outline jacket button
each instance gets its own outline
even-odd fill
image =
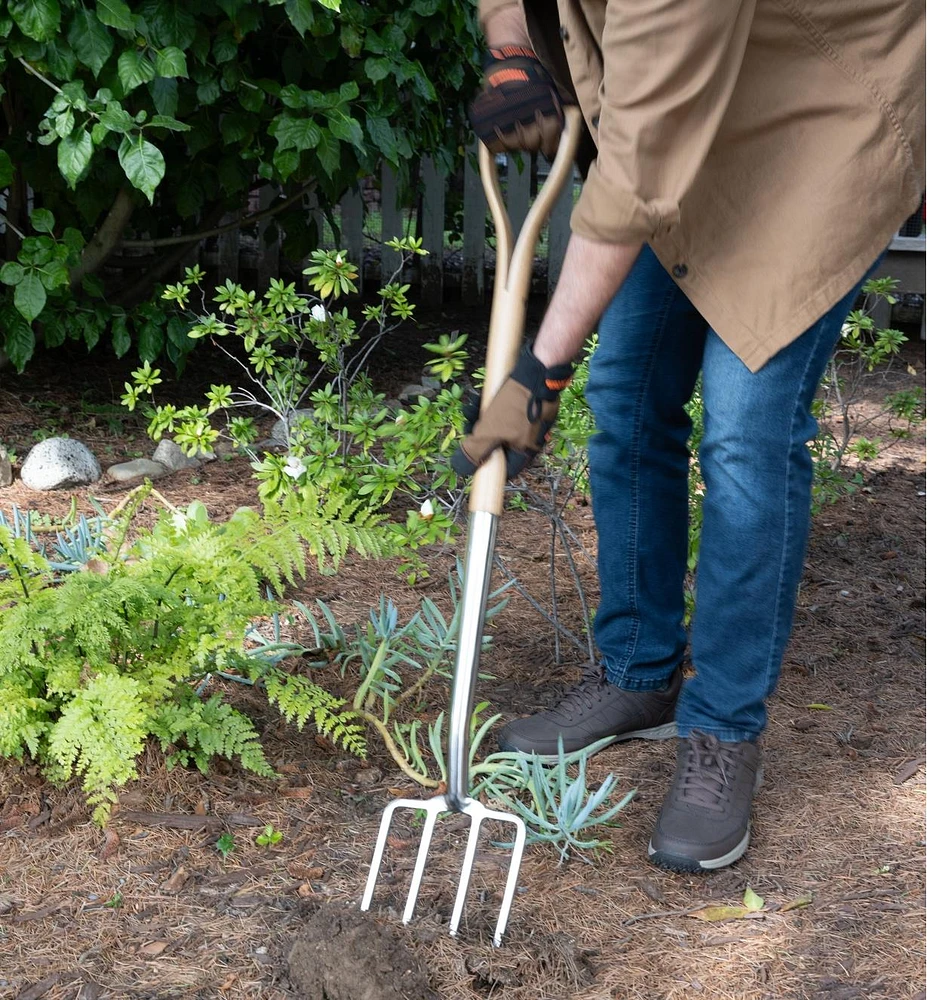
[[[678,264],[673,266],[672,270],[672,274],[675,278],[679,279],[686,278],[688,271],[686,264]]]
[[[565,26],[561,25],[559,29],[560,38],[564,41],[569,41],[569,32]]]

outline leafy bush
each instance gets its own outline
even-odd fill
[[[461,428],[461,387],[447,383],[465,367],[464,336],[424,345],[436,356],[430,366],[442,387],[433,401],[423,395],[408,409],[390,410],[384,394],[376,392],[364,368],[379,342],[414,313],[406,294],[408,287],[392,281],[379,291],[381,302],[363,308],[364,322],[358,326],[346,307],[336,308],[337,299],[355,292],[356,271],[344,252],[318,250],[306,272],[317,296],[297,294],[294,285],[274,279],[263,298],[228,281],[215,292],[216,311],[195,317],[189,337],[205,338],[243,368],[242,386],[212,385],[203,406],[152,405],[161,374],[147,363],[135,371],[122,398],[129,410],[141,404],[149,419],[148,432],[155,441],[167,432],[190,455],[210,448],[221,435],[249,453],[262,500],[273,500],[309,486],[352,505],[352,510],[380,511],[398,493],[413,504],[403,524],[394,524],[397,547],[409,551],[446,537],[453,523],[437,499],[440,491],[449,491],[446,507],[454,505],[457,479],[447,460]],[[163,296],[187,309],[195,292],[206,309],[200,269],[189,269],[183,282],[169,286]],[[283,449],[258,448],[254,410],[275,416],[284,434]],[[419,240],[392,240],[390,246],[402,252],[402,261],[422,252]],[[232,338],[245,354],[246,361],[224,347],[225,338]],[[424,568],[411,555],[405,568],[412,578]]]
[[[318,233],[302,202],[310,192],[321,210],[327,211],[356,180],[387,160],[406,178],[413,156],[429,153],[449,164],[462,141],[466,100],[477,84],[479,39],[475,5],[421,0],[398,5],[381,0],[318,0],[138,0],[134,1],[13,0],[0,11],[0,94],[16,95],[5,102],[8,137],[0,154],[0,189],[7,189],[5,258],[26,271],[0,299],[0,345],[21,369],[35,346],[33,322],[57,324],[69,336],[96,342],[101,331],[84,336],[83,325],[102,306],[135,306],[177,267],[191,246],[215,231],[226,212],[241,213],[250,190],[267,185],[284,193],[267,212],[285,233],[284,254],[297,261],[316,245]],[[118,354],[135,331],[116,311],[106,326]],[[130,278],[104,270],[107,263],[126,264],[118,248],[154,251],[145,261],[135,256]],[[68,256],[46,243],[25,245],[35,231],[67,246]],[[140,344],[143,359],[155,360],[165,342]],[[54,215],[29,214],[29,185],[41,210]]]

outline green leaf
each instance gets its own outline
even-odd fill
[[[108,130],[122,134],[129,132],[135,128],[134,118],[117,103],[114,102],[107,105],[107,106],[100,116],[100,123],[105,126]]]
[[[164,346],[164,330],[152,321],[143,325],[138,335],[138,354],[142,361],[154,361],[160,356]]]
[[[218,81],[213,79],[199,85],[196,92],[197,100],[200,105],[210,105],[216,102],[222,93]]]
[[[764,900],[752,888],[748,886],[744,893],[743,904],[747,910],[754,912],[762,910],[764,904]]]
[[[300,157],[298,152],[294,150],[278,150],[274,156],[274,165],[279,174],[281,179],[285,180],[298,169]]]
[[[126,176],[133,186],[144,193],[152,204],[155,190],[164,176],[165,164],[163,156],[158,148],[145,140],[140,135],[136,137],[124,136],[119,148],[118,157]]]
[[[158,113],[167,116],[171,116],[175,114],[178,104],[178,85],[176,79],[170,79],[158,77],[148,85],[152,100]]]
[[[323,131],[318,144],[315,149],[315,153],[318,158],[323,169],[328,177],[332,177],[339,167],[341,160],[341,143],[329,132]]]
[[[9,0],[8,9],[11,16],[24,35],[37,41],[43,42],[52,40],[58,32],[60,25],[61,13],[58,0]]]
[[[74,126],[74,112],[69,108],[56,116],[54,122],[54,129],[59,138],[64,138],[70,134]]]
[[[29,322],[35,319],[44,309],[46,302],[46,291],[38,275],[33,269],[24,274],[20,282],[15,286],[14,299],[14,305],[18,312]]]
[[[364,64],[364,71],[369,80],[374,83],[379,82],[387,78],[392,70],[393,66],[392,60],[386,57],[369,57]]]
[[[156,53],[155,66],[157,76],[166,78],[183,77],[188,77],[186,58],[184,52],[175,46],[168,46]]]
[[[834,709],[830,705],[822,703],[811,703],[805,707],[810,710],[825,711],[831,711]]]
[[[280,115],[271,124],[268,131],[277,138],[278,150],[284,150],[292,147],[300,151],[313,148],[317,145],[322,133],[320,127],[310,118],[295,118],[285,115]]]
[[[34,352],[35,344],[35,334],[29,324],[17,317],[13,322],[7,325],[6,333],[3,343],[3,349],[18,372],[22,372]]]
[[[23,279],[25,272],[21,264],[15,261],[7,261],[0,269],[0,282],[9,285],[16,285]]]
[[[357,99],[359,95],[359,87],[356,81],[351,80],[342,84],[339,89],[339,95],[342,102],[349,102]]]
[[[62,236],[61,241],[73,254],[80,254],[86,244],[85,239],[80,231],[73,227],[66,227]]]
[[[119,30],[131,30],[134,26],[136,20],[127,5],[121,0],[96,0],[96,11],[98,19],[104,24]]]
[[[148,123],[149,127],[158,127],[167,129],[173,131],[191,131],[191,126],[176,119],[171,116],[160,114],[155,114]]]
[[[49,210],[42,208],[34,210],[30,216],[30,222],[34,230],[38,232],[48,233],[52,233],[54,228],[54,215]]]
[[[79,131],[62,139],[58,146],[57,157],[58,167],[60,172],[72,190],[88,169],[93,155],[93,143],[91,137],[84,128]]]
[[[296,31],[302,36],[312,28],[315,20],[313,7],[316,0],[287,0],[285,8],[286,14]]]
[[[156,75],[155,68],[148,57],[135,48],[126,49],[118,58],[118,76],[124,90],[127,94],[137,87],[154,79]]]
[[[196,36],[196,23],[193,17],[185,8],[186,4],[177,0],[145,0],[138,13],[146,20],[151,32],[151,40],[156,47],[175,46],[184,51],[190,48]]]
[[[398,164],[398,151],[395,133],[387,118],[377,117],[368,117],[366,122],[368,134],[375,145],[384,155],[388,160],[395,164]]]
[[[238,143],[252,134],[256,128],[257,120],[254,115],[242,112],[232,112],[222,116],[220,127],[223,139],[228,144]]]
[[[75,12],[68,33],[68,41],[80,61],[90,68],[96,78],[100,71],[111,55],[114,43],[111,35],[91,11],[82,8]]]
[[[59,37],[46,43],[45,60],[51,74],[59,80],[72,80],[77,69],[78,61],[74,52],[63,38]]]
[[[0,148],[0,188],[4,188],[10,185],[14,178],[14,167],[11,159],[8,153],[4,150]]]
[[[117,358],[121,358],[127,353],[131,346],[131,336],[128,329],[127,320],[124,315],[118,315],[113,318],[111,327],[113,348]]]
[[[363,148],[363,132],[357,120],[339,111],[328,114],[328,124],[333,135],[359,148]]]

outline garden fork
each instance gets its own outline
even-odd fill
[[[513,851],[493,940],[494,946],[500,946],[513,900],[527,832],[520,816],[488,808],[469,795],[470,727],[498,518],[502,512],[507,463],[500,448],[473,474],[459,633],[454,672],[448,732],[446,793],[427,799],[397,799],[388,805],[383,814],[360,910],[370,907],[392,819],[398,809],[409,809],[426,814],[402,921],[408,923],[413,914],[435,825],[443,813],[466,814],[471,822],[449,928],[451,936],[457,936],[476,853],[480,828],[486,819],[514,826]],[[481,177],[496,228],[497,248],[495,280],[481,407],[485,408],[513,369],[521,346],[534,255],[539,233],[564,185],[572,174],[581,121],[579,109],[569,106],[558,152],[548,177],[525,220],[513,248],[511,223],[506,212],[492,153],[481,144],[479,154]]]

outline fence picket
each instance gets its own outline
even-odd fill
[[[564,186],[553,207],[548,225],[548,258],[547,279],[548,295],[552,294],[559,279],[570,233],[570,218],[573,206],[574,182],[572,177]]]
[[[391,167],[384,163],[381,173],[381,249],[380,280],[384,285],[398,268],[401,260],[400,253],[385,247],[386,240],[404,236],[400,209],[398,205],[398,188],[396,172]]]
[[[421,167],[421,178],[423,190],[422,223],[423,249],[428,250],[428,256],[420,257],[421,293],[423,302],[428,305],[440,305],[443,299],[444,232],[446,176],[439,171],[432,157],[423,157]]]
[[[530,198],[530,188],[532,161],[530,156],[526,155],[517,157],[510,154],[505,157],[507,162],[506,173],[506,206],[512,225],[513,233],[517,235],[520,230],[528,211]],[[519,159],[521,162],[519,170]]]
[[[358,277],[356,281],[359,291],[363,290],[364,269],[363,236],[364,210],[364,201],[359,188],[352,188],[345,194],[340,203],[341,211],[341,232],[343,247],[347,252],[350,260],[358,266]]]
[[[485,252],[487,203],[478,169],[473,165],[478,153],[478,141],[474,141],[468,149],[465,157],[464,174],[464,206],[463,251],[461,282],[461,292],[463,303],[470,305],[477,305],[483,303],[485,291]]]

